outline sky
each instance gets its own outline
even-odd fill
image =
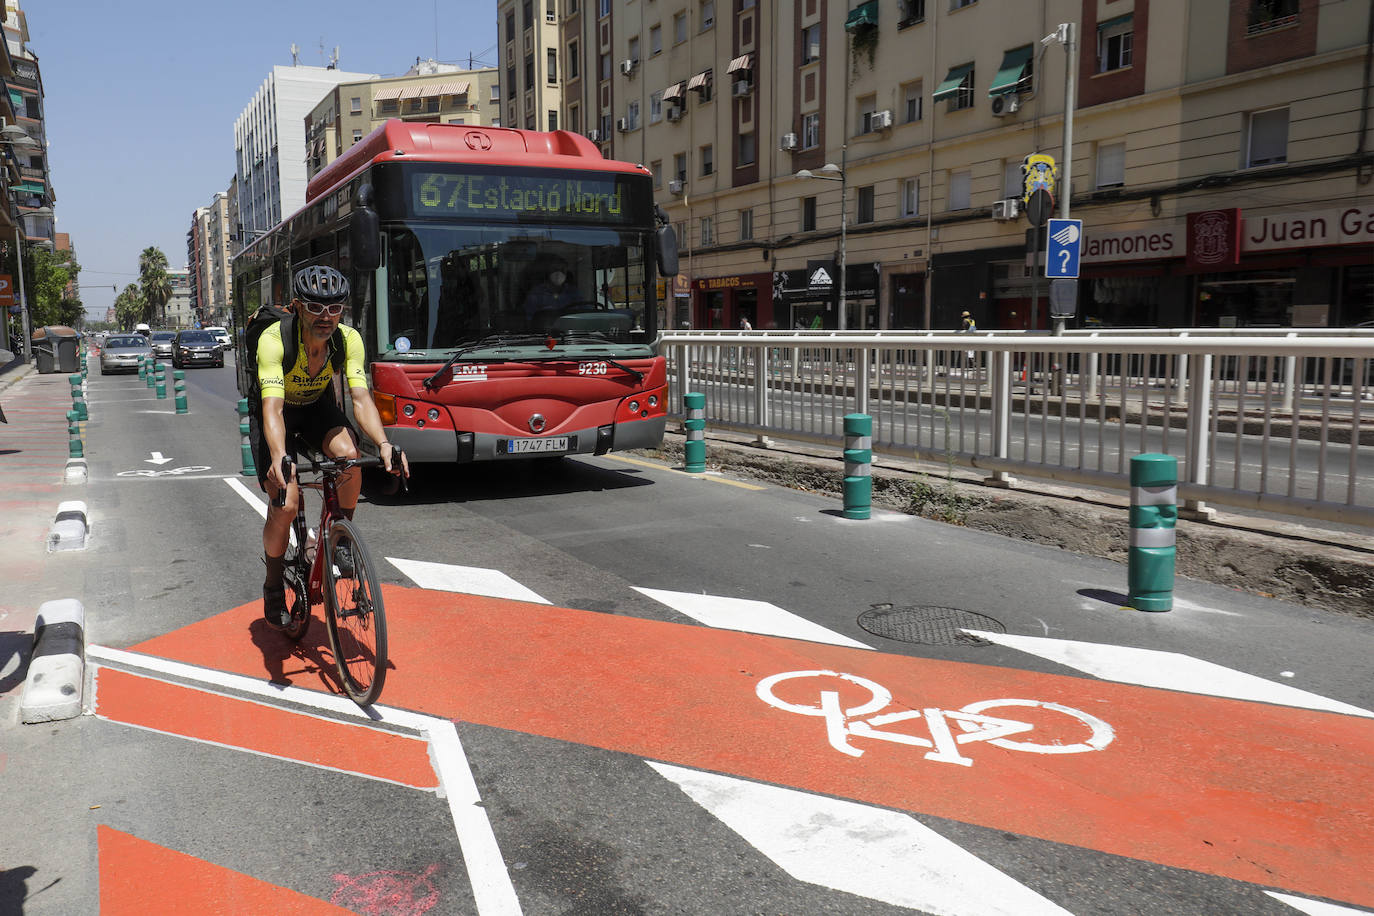
[[[28,20],[31,51],[38,57],[45,95],[44,110],[57,231],[69,233],[80,266],[81,297],[90,320],[102,320],[118,289],[136,280],[138,254],[150,244],[161,248],[173,268],[187,266],[186,238],[194,210],[228,187],[235,169],[233,124],[275,65],[291,65],[291,43],[298,44],[300,64],[321,66],[338,45],[340,70],[390,75],[402,75],[419,57],[462,65],[494,66],[498,61],[495,0],[316,0],[237,0],[232,5],[193,0],[130,0],[121,4],[102,0],[19,0]]]

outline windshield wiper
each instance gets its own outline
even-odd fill
[[[610,339],[606,334],[596,331],[576,331],[564,333],[563,338],[564,343],[576,342],[580,340],[593,341],[601,343],[611,343]],[[635,377],[637,383],[644,380],[645,374],[613,359],[598,356],[599,360],[624,372]]]
[[[494,334],[480,339],[474,343],[456,350],[452,356],[432,375],[424,380],[423,385],[426,390],[433,390],[439,387],[439,379],[454,366],[459,359],[475,351],[503,345],[542,344],[548,339],[544,336],[524,334]]]

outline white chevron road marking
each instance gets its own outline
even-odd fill
[[[821,626],[767,602],[745,599],[635,587],[636,591],[708,626],[724,629],[865,649],[872,647]]]
[[[499,570],[387,557],[390,563],[422,588],[439,591],[446,591],[546,604],[552,603]]]

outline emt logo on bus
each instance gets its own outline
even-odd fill
[[[527,215],[548,218],[602,223],[631,221],[630,209],[625,206],[626,188],[613,178],[571,178],[531,175],[458,174],[435,172],[417,172],[412,177],[412,204],[416,215],[519,219]]]

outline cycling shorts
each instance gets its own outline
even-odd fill
[[[288,455],[295,460],[297,456],[295,448],[298,440],[315,451],[322,451],[325,438],[330,431],[340,427],[352,429],[346,415],[335,399],[333,391],[329,390],[312,403],[297,406],[283,405],[283,417]],[[256,413],[250,417],[250,439],[253,449],[259,482],[264,490],[271,461],[270,451],[260,428],[260,418]]]

